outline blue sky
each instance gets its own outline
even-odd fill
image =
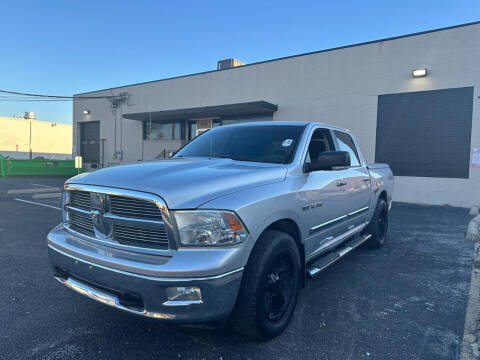
[[[247,63],[366,41],[416,32],[480,20],[480,0],[388,1],[246,1],[235,2],[221,1],[46,1],[16,1],[2,2],[0,18],[2,26],[0,72],[0,89],[27,92],[65,95],[215,69],[217,59],[235,57]],[[26,111],[35,111],[39,119],[71,123],[71,103],[29,102],[0,102],[0,116],[8,116]]]

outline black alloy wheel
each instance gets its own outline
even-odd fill
[[[287,255],[281,254],[274,259],[267,273],[265,284],[264,297],[264,302],[265,314],[268,320],[275,322],[282,318],[291,303],[294,292],[294,268],[291,260]]]

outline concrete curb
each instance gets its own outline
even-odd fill
[[[480,242],[480,215],[478,215],[470,221],[468,225],[465,239],[468,241],[476,242]]]
[[[480,359],[480,244],[475,244],[474,257],[468,301],[465,320],[464,331],[460,360],[465,360]]]

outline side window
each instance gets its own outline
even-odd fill
[[[316,129],[312,135],[309,145],[306,160],[307,163],[311,163],[312,159],[316,159],[322,152],[329,151],[333,151],[334,149],[333,141],[329,130],[325,129]]]
[[[357,150],[353,141],[353,140],[349,134],[339,131],[334,130],[334,133],[338,143],[339,148],[337,149],[340,151],[345,151],[349,152],[351,161],[351,167],[360,166],[360,161]]]

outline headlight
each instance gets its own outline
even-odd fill
[[[66,210],[65,207],[69,202],[70,200],[70,192],[66,190],[65,189],[62,193],[62,215],[63,223],[66,223],[70,221],[69,214]]]
[[[232,245],[242,243],[248,237],[248,231],[235,213],[227,211],[215,210],[199,210],[195,211],[174,211],[174,214],[178,229],[181,245],[188,246],[213,246]]]

